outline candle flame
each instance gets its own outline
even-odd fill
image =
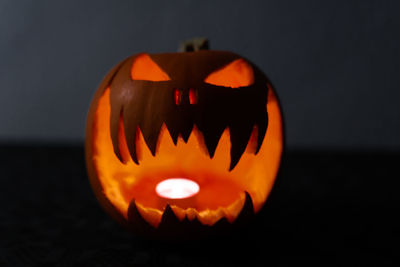
[[[191,180],[183,178],[171,178],[162,181],[158,183],[155,190],[157,194],[161,197],[171,199],[182,199],[191,197],[195,195],[199,192],[200,188],[198,184]]]

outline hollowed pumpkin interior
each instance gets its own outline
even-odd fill
[[[169,203],[176,216],[182,220],[186,217],[190,220],[197,218],[200,222],[206,225],[212,225],[225,216],[229,222],[233,222],[241,211],[245,201],[245,192],[249,193],[253,202],[255,213],[260,210],[272,188],[279,167],[282,150],[282,126],[280,109],[272,88],[270,88],[267,105],[269,119],[268,128],[262,145],[258,153],[254,154],[258,128],[254,129],[248,145],[239,162],[233,170],[229,172],[230,156],[230,136],[228,127],[223,133],[219,141],[214,157],[210,158],[204,145],[202,134],[195,126],[187,142],[178,137],[177,145],[173,143],[167,128],[163,124],[158,141],[156,156],[152,155],[145,142],[140,130],[136,141],[139,164],[134,163],[130,157],[126,144],[122,122],[120,127],[119,135],[121,156],[126,163],[122,163],[114,153],[110,132],[110,92],[107,88],[98,101],[93,124],[93,161],[96,173],[106,198],[126,218],[130,202],[134,200],[142,217],[148,222],[155,227],[159,225],[166,203]],[[173,177],[181,177],[190,179],[200,184],[200,191],[196,196],[186,201],[166,200],[161,198],[156,194],[155,187],[160,181]]]

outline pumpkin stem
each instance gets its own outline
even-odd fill
[[[202,50],[208,50],[209,48],[209,42],[207,38],[201,37],[198,37],[194,38],[181,42],[178,51],[181,52],[192,52]]]

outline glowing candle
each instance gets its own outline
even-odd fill
[[[170,178],[165,180],[164,180],[157,184],[156,188],[156,192],[160,197],[168,199],[184,199],[192,197],[198,193],[200,189],[199,185],[195,182],[189,179],[183,178]]]

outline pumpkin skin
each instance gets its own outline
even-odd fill
[[[204,51],[157,54],[139,54],[131,56],[113,68],[102,81],[94,97],[88,114],[85,145],[87,166],[90,182],[97,198],[108,214],[125,226],[139,233],[159,237],[192,237],[209,233],[225,231],[247,222],[261,209],[271,190],[279,168],[282,151],[283,138],[282,121],[279,103],[267,78],[255,65],[238,55],[229,51]],[[201,189],[195,200],[188,203],[162,199],[156,194],[154,188],[157,183],[169,177],[187,177],[199,183]]]

